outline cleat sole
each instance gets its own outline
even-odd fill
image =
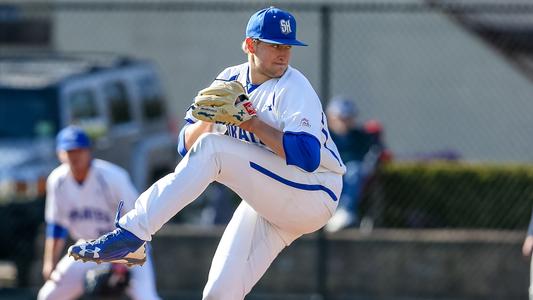
[[[103,262],[110,263],[115,263],[124,264],[128,266],[128,267],[132,267],[138,265],[142,266],[146,261],[146,244],[144,244],[140,247],[135,252],[127,254],[124,258],[118,259],[112,259],[108,260],[102,259],[91,258],[80,256],[79,254],[72,251],[72,245],[68,250],[68,256],[73,257],[75,261],[81,260],[83,263],[90,262],[94,262],[98,264],[105,263]]]

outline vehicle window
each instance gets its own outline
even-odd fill
[[[110,106],[111,120],[113,124],[120,124],[130,122],[132,118],[131,115],[126,89],[125,85],[120,82],[114,82],[105,84],[104,89],[105,96]]]
[[[88,119],[92,119],[98,116],[98,110],[96,100],[93,91],[86,89],[73,92],[68,96],[69,106],[71,110],[72,118],[73,121],[76,122],[82,121]]]
[[[164,101],[162,93],[157,81],[152,77],[142,77],[138,82],[138,86],[140,91],[141,103],[143,118],[146,120],[153,120],[161,118],[164,113]]]
[[[58,129],[59,123],[59,107],[55,97],[51,92],[45,90],[39,91],[0,89],[0,139],[9,138],[32,138],[38,136],[43,133],[43,129],[49,134],[53,134]]]

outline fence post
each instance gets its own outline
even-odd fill
[[[324,4],[320,9],[320,15],[321,29],[320,33],[321,49],[321,77],[320,96],[323,107],[327,103],[330,96],[330,86],[331,44],[330,40],[331,34],[330,16],[331,12],[330,6]],[[324,300],[328,300],[328,289],[327,285],[328,277],[328,270],[327,266],[328,262],[328,246],[325,234],[324,229],[320,229],[317,238],[317,260],[316,264],[317,268],[316,282],[317,292],[317,296]]]
[[[321,74],[320,97],[323,104],[326,104],[330,96],[330,77],[331,55],[331,37],[330,39],[332,33],[330,21],[331,13],[331,8],[327,5],[323,5],[320,9],[320,16],[321,28],[319,41],[321,41],[320,57],[321,69],[320,67]]]

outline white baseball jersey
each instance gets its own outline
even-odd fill
[[[47,196],[45,218],[47,224],[55,224],[67,229],[73,239],[94,239],[114,229],[114,219],[118,204],[122,199],[124,203],[124,213],[133,208],[138,193],[134,187],[126,171],[115,165],[99,159],[92,159],[89,175],[81,185],[72,177],[68,164],[63,164],[54,170],[49,176],[47,182]]]
[[[124,200],[123,213],[132,209],[138,194],[125,170],[111,163],[93,158],[88,176],[81,185],[74,179],[67,164],[63,164],[52,171],[47,180],[47,195],[45,215],[46,223],[58,225],[66,229],[74,240],[82,239],[87,240],[97,238],[101,235],[115,229],[114,220],[119,201]],[[74,299],[82,295],[84,288],[83,282],[85,274],[88,270],[96,267],[97,263],[86,263],[75,261],[72,257],[64,256],[57,265],[50,278],[40,290],[38,296],[38,300],[69,299]],[[145,265],[131,268],[132,279],[126,292],[133,300],[156,300],[160,299],[156,292],[155,279],[152,266],[152,260],[149,254]]]
[[[308,80],[297,70],[289,66],[283,77],[270,79],[254,89],[248,80],[249,74],[249,63],[239,65],[228,68],[218,75],[216,79],[229,80],[236,80],[240,82],[247,88],[251,102],[256,110],[258,118],[272,127],[283,132],[304,132],[312,135],[317,138],[321,145],[320,166],[315,172],[324,172],[331,171],[343,175],[346,169],[341,159],[336,146],[330,137],[327,125],[327,120],[318,97]],[[228,125],[224,134],[249,142],[266,147],[254,134],[232,125]],[[189,110],[185,119],[192,123],[197,121]]]

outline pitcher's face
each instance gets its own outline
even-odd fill
[[[270,78],[279,78],[284,74],[288,67],[291,57],[292,46],[267,43],[258,40],[254,40],[254,52],[253,52],[256,71]]]

